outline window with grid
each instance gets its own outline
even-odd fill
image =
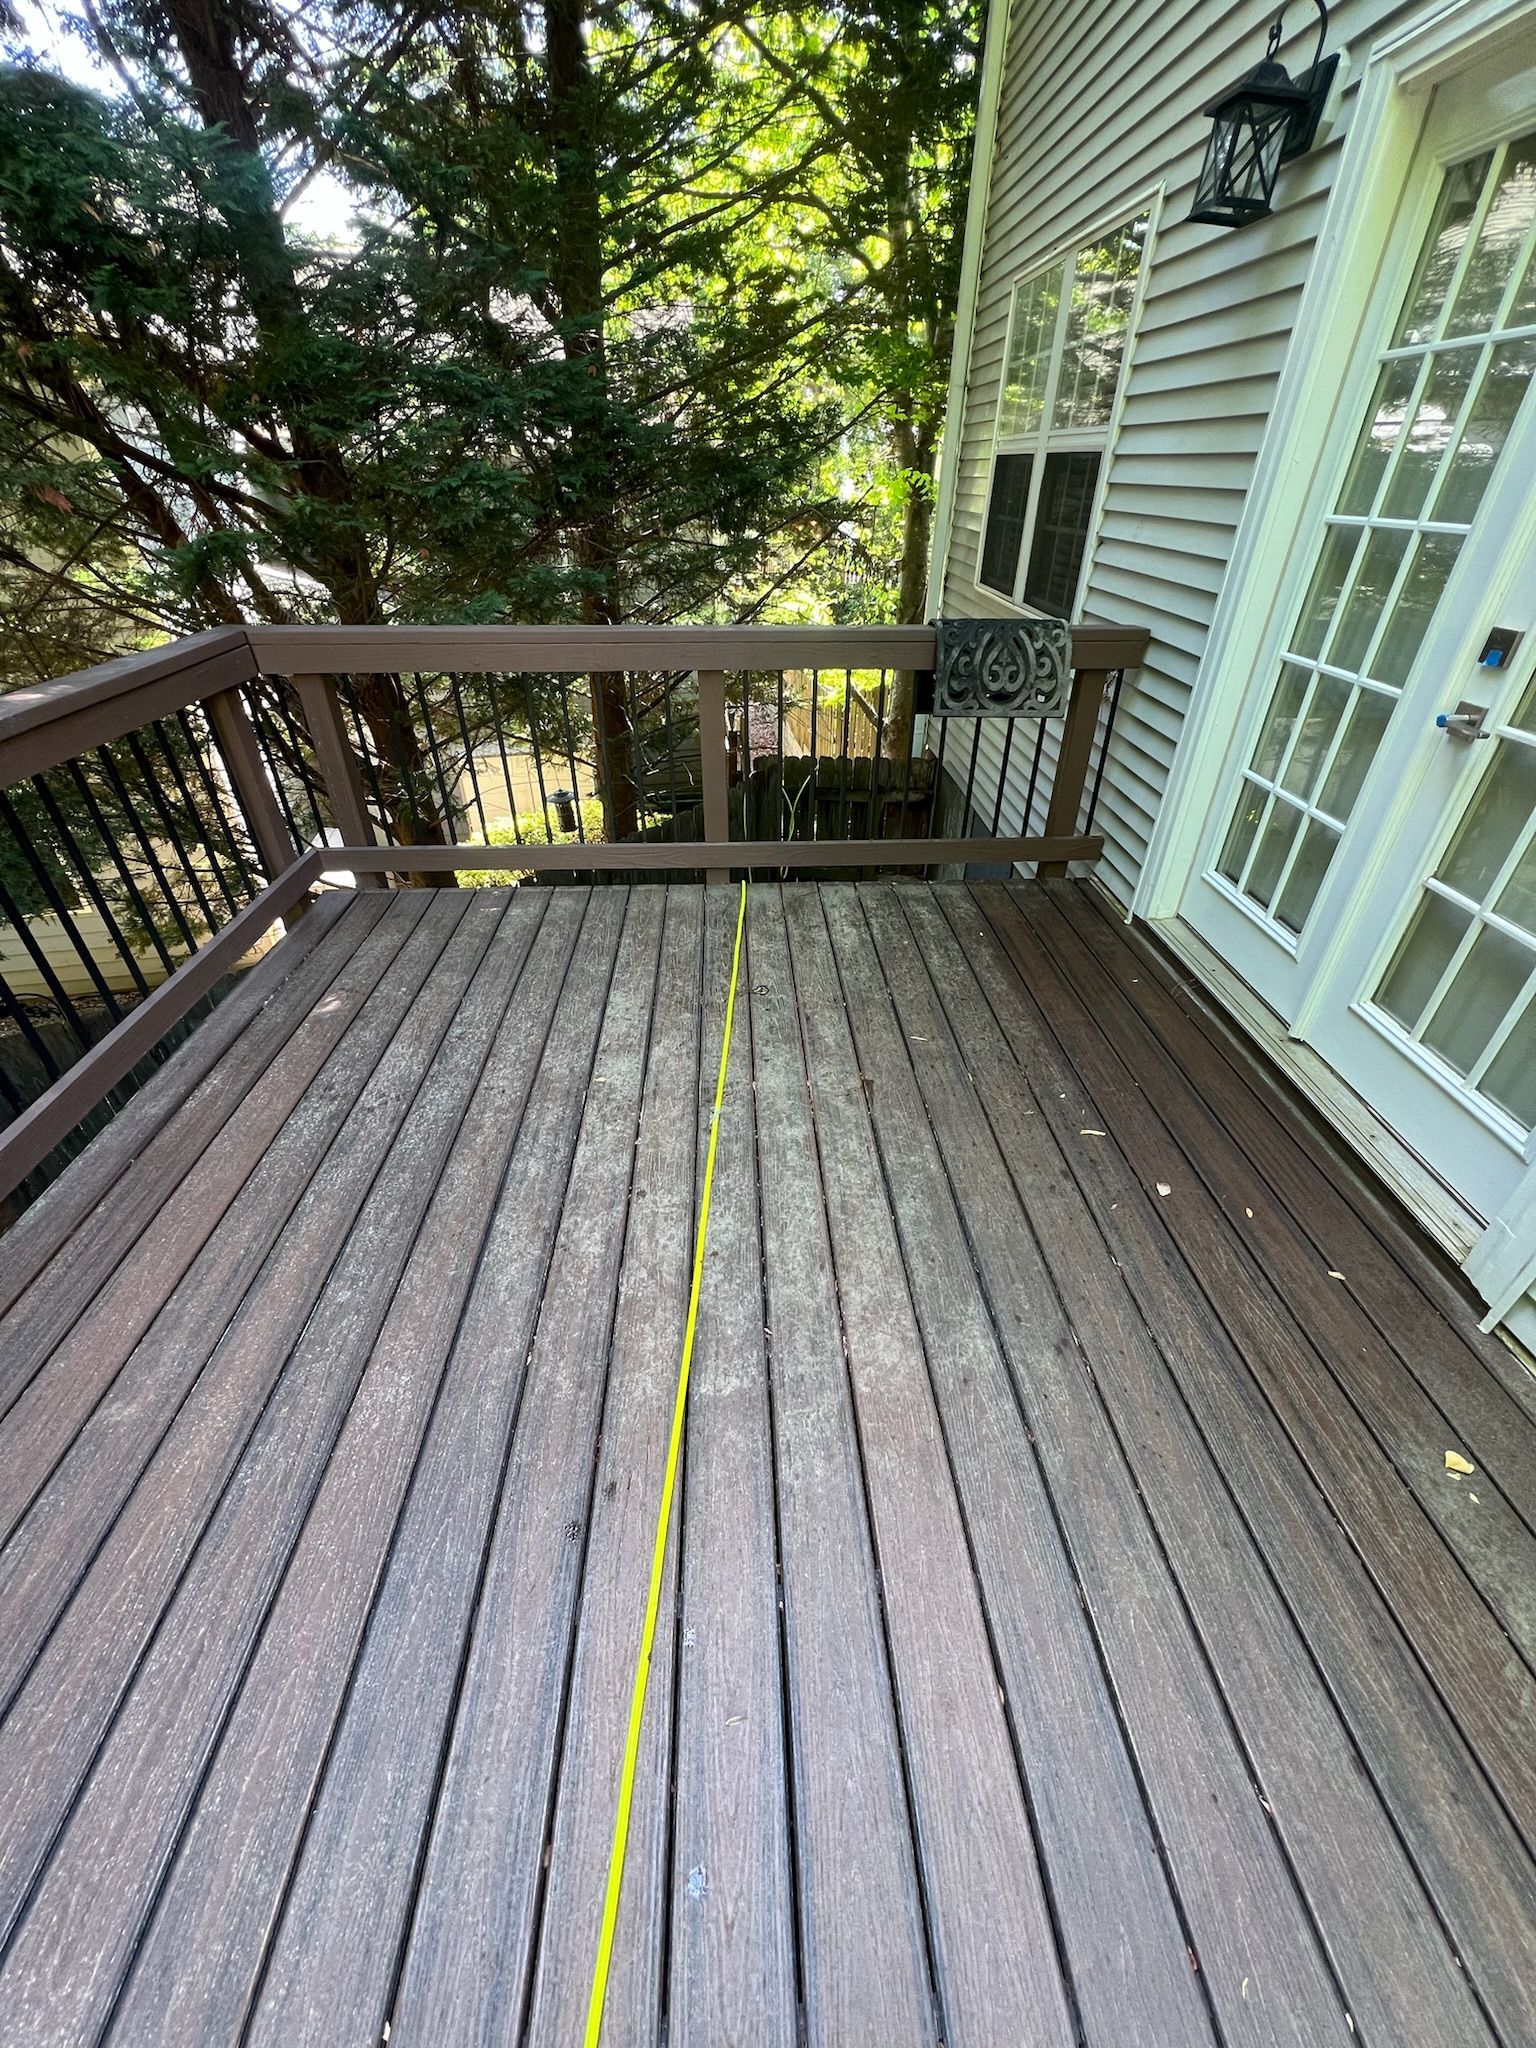
[[[1529,135],[1448,169],[1416,268],[1378,373],[1335,504],[1314,544],[1313,568],[1216,863],[1216,872],[1285,935],[1298,934],[1306,922],[1536,370],[1536,135]]]
[[[1003,385],[996,426],[994,463],[978,580],[987,587],[1036,610],[1066,616],[1073,610],[1124,359],[1125,346],[1149,225],[1143,214],[1018,285],[1014,293]]]

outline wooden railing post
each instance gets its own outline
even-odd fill
[[[1077,670],[1065,721],[1045,824],[1046,838],[1074,839],[1108,674],[1107,669]],[[1040,879],[1065,878],[1069,868],[1065,860],[1039,862],[1036,873]]]
[[[729,761],[725,672],[717,670],[698,670],[697,675],[699,714],[703,824],[705,842],[720,843],[729,839]],[[728,868],[708,868],[705,882],[721,885],[729,880]]]
[[[266,880],[274,881],[303,849],[296,846],[279,806],[263,762],[252,722],[238,690],[226,690],[206,699],[205,707],[229,781],[244,817]]]
[[[344,845],[363,848],[376,843],[365,802],[359,765],[343,726],[333,680],[324,674],[305,674],[292,677],[333,815]],[[382,876],[360,871],[355,877],[359,887],[383,887]]]

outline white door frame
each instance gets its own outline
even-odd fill
[[[1413,170],[1432,90],[1504,41],[1536,28],[1536,0],[1448,0],[1376,44],[1366,60],[1326,215],[1302,293],[1296,323],[1202,658],[1201,673],[1131,909],[1147,919],[1173,920],[1196,868],[1237,735],[1251,706],[1247,685],[1260,657],[1286,580],[1275,566],[1294,557],[1294,539],[1330,464],[1340,417],[1359,412],[1376,373],[1375,351],[1363,349],[1364,328],[1377,300],[1379,277]]]

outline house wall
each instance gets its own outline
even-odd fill
[[[934,590],[935,608],[951,616],[1015,615],[1012,605],[976,583],[992,438],[1013,283],[1161,191],[1145,292],[1130,352],[1080,617],[1147,625],[1152,637],[1146,660],[1121,701],[1095,825],[1107,840],[1099,876],[1120,901],[1130,903],[1199,673],[1207,633],[1262,440],[1354,99],[1354,80],[1371,42],[1411,10],[1373,0],[1345,0],[1330,17],[1328,48],[1346,52],[1343,83],[1326,140],[1282,170],[1273,216],[1236,232],[1188,224],[1187,216],[1210,125],[1201,108],[1260,57],[1275,0],[1203,0],[1182,9],[1136,0],[993,0],[1009,8],[968,358],[959,363],[948,434]],[[1281,56],[1293,73],[1311,60],[1316,11],[1291,7]],[[997,751],[990,730],[984,737],[976,809],[988,818],[996,787]],[[1003,829],[1021,829],[1024,758],[1009,765]]]

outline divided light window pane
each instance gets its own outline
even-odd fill
[[[1042,610],[1065,617],[1072,608],[1084,554],[1101,456],[1096,453],[1051,453],[1046,458],[1024,591],[1025,602]]]
[[[1124,363],[1126,341],[1149,223],[1143,215],[1085,246],[1063,262],[1022,282],[1016,289],[996,425],[997,449],[978,574],[980,584],[1038,608],[1063,614],[1072,611],[1087,545],[1097,483]],[[1040,483],[1031,519],[1031,479]]]
[[[1043,415],[1044,397],[1057,321],[1064,266],[1038,276],[1021,287],[1016,300],[1007,371],[998,424],[999,437],[1011,439],[1037,431]]]
[[[984,585],[1011,597],[1016,577],[1022,544],[1033,458],[1026,454],[999,454],[995,464],[979,580]]]
[[[1056,429],[1109,427],[1123,357],[1124,343],[1141,260],[1142,236],[1135,232],[1140,223],[1135,223],[1078,252],[1075,262],[1063,352],[1063,364],[1053,411],[1053,425]]]

